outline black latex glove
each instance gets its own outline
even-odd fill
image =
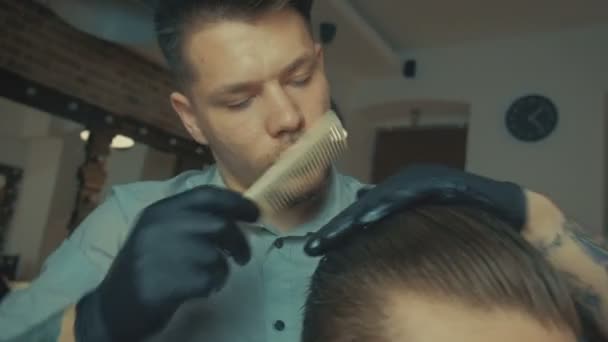
[[[393,213],[415,205],[426,204],[473,204],[493,213],[514,226],[520,228],[524,225],[526,217],[526,201],[524,192],[518,185],[507,182],[501,182],[479,176],[459,170],[437,165],[417,165],[405,169],[385,181],[370,189],[364,190],[358,200],[339,214],[317,232],[311,235],[305,246],[305,252],[311,256],[318,256],[323,254],[334,246],[341,243],[352,234],[360,230],[365,229],[368,224],[379,220]]]
[[[157,202],[144,210],[129,237],[115,259],[108,273],[97,289],[83,298],[78,304],[75,333],[78,341],[95,342],[139,341],[163,328],[181,303],[191,298],[206,297],[223,287],[228,275],[228,255],[241,266],[250,260],[251,252],[244,235],[236,225],[236,221],[254,222],[259,217],[259,210],[255,204],[234,192],[209,186],[202,186]]]

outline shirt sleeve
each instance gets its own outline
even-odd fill
[[[45,261],[38,277],[31,282],[27,288],[13,291],[6,296],[0,304],[0,341],[57,341],[63,312],[100,283],[129,232],[129,223],[117,197],[112,194],[106,201],[93,211],[69,237]]]

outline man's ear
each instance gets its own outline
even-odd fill
[[[173,108],[179,116],[184,126],[195,141],[203,145],[207,145],[208,141],[205,136],[201,130],[197,119],[196,112],[192,104],[188,98],[184,94],[177,92],[173,92],[170,96],[170,100]]]
[[[318,62],[320,65],[322,72],[324,69],[325,65],[325,58],[323,45],[319,43],[315,43],[315,53],[317,54]]]

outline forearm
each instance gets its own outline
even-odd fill
[[[75,314],[75,307],[71,305],[65,312],[63,316],[61,327],[60,334],[58,338],[58,342],[75,342],[76,340],[74,332]]]
[[[549,202],[543,210],[547,212],[543,215],[538,215],[539,219],[530,223],[530,225],[524,229],[523,234],[526,239],[538,248],[552,265],[563,274],[571,289],[573,297],[585,318],[591,319],[604,336],[608,338],[608,251],[599,242],[595,242],[584,233],[582,228],[574,222],[566,220],[560,210]]]

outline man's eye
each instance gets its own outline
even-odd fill
[[[312,77],[312,74],[308,74],[310,75],[300,76],[302,77],[297,77],[291,80],[291,84],[295,86],[303,86],[307,85],[310,81]]]
[[[230,103],[226,105],[230,110],[241,110],[247,108],[251,103],[253,98],[251,97],[244,100],[238,102]]]

